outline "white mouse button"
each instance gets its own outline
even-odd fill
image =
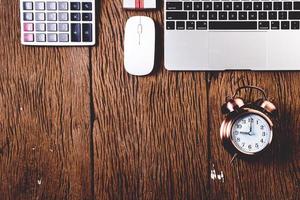
[[[154,67],[155,49],[155,25],[153,20],[148,17],[136,16],[128,19],[125,28],[124,51],[124,62],[125,68],[128,73],[133,75],[142,76],[147,75],[151,73]]]

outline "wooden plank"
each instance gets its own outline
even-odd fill
[[[95,178],[95,199],[207,199],[208,195],[208,173],[207,109],[206,82],[204,73],[175,73],[164,71],[162,62],[163,46],[163,14],[162,10],[149,12],[131,12],[122,10],[122,0],[102,1],[101,5],[99,46],[92,51],[93,75],[93,96],[95,108],[94,134]],[[124,28],[127,18],[136,14],[150,16],[157,22],[157,62],[157,66],[152,76],[138,78],[127,74],[123,66],[123,44]]]
[[[88,48],[43,48],[25,47],[20,45],[19,1],[1,1],[0,14],[0,58],[1,62],[0,71],[0,180],[0,193],[1,199],[23,199],[92,199],[90,153],[89,74],[89,55]]]
[[[299,116],[300,100],[299,101],[300,92],[299,88],[300,82],[300,73],[286,72],[272,72],[268,73],[250,72],[229,72],[225,73],[211,73],[210,77],[209,94],[209,106],[211,110],[209,118],[210,126],[211,150],[211,161],[210,166],[215,168],[218,174],[222,171],[225,175],[225,182],[211,180],[211,199],[299,199],[300,156],[299,137],[299,128],[300,120]],[[231,157],[224,149],[221,144],[219,133],[220,125],[223,119],[220,109],[221,104],[225,102],[225,96],[232,95],[235,89],[244,85],[255,85],[267,89],[267,92],[278,108],[278,118],[281,122],[276,126],[274,136],[274,141],[270,151],[255,161],[249,161],[235,160],[232,166],[229,164]],[[248,100],[251,95],[244,93],[242,93]],[[252,93],[254,99],[258,97],[258,93]]]

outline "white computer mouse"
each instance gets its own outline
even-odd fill
[[[141,76],[147,75],[151,73],[154,67],[155,53],[155,26],[154,22],[151,18],[143,16],[136,16],[129,18],[126,24],[125,28],[124,51],[124,62],[125,68],[128,73],[132,75]]]

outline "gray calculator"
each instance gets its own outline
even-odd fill
[[[95,23],[95,0],[20,0],[21,32],[21,43],[24,45],[47,46],[90,46],[95,45],[95,36],[96,32]]]

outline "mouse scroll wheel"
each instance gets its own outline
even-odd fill
[[[144,31],[143,30],[142,24],[140,24],[139,23],[138,28],[137,30],[138,34],[140,34]]]

